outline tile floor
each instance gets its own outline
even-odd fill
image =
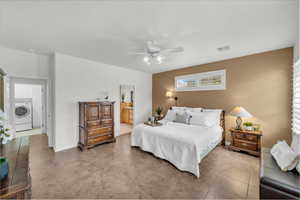
[[[118,137],[116,143],[105,144],[81,153],[77,148],[55,153],[47,147],[47,138],[44,134],[31,136],[30,161],[30,165],[32,180],[32,198],[100,198],[135,199],[139,198],[156,199],[206,199],[257,199],[259,196],[258,176],[259,166],[259,159],[246,154],[229,151],[222,147],[218,147],[211,152],[200,164],[201,176],[199,179],[189,173],[179,171],[171,164],[139,149],[130,147],[130,135],[126,135]]]

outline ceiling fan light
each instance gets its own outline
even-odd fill
[[[158,63],[161,64],[163,60],[163,57],[159,55],[160,56],[156,56],[158,57],[156,58]]]
[[[149,63],[150,59],[148,56],[145,56],[143,59],[145,63]]]

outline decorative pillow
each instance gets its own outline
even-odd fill
[[[171,122],[175,120],[176,118],[176,112],[173,110],[168,110],[168,111],[164,119],[168,121],[172,121]]]
[[[182,114],[176,113],[176,117],[174,121],[172,122],[180,123],[189,124],[190,116],[190,115],[185,112]]]
[[[190,112],[189,114],[191,115],[190,122],[189,124],[193,125],[197,125],[201,126],[210,127],[218,125],[219,123],[216,113],[210,112],[203,112],[199,113],[195,112]]]
[[[276,161],[276,162],[282,171],[289,171],[295,168],[299,160],[299,155],[293,151],[285,141],[279,141],[272,147],[270,152],[273,157]]]

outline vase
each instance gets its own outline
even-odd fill
[[[8,174],[9,171],[8,162],[7,158],[1,156],[4,155],[4,150],[5,152],[4,146],[2,142],[2,137],[0,140],[0,180],[2,180],[6,178]]]
[[[1,180],[5,179],[8,175],[9,168],[8,166],[8,162],[6,158],[4,157],[0,157],[0,180]]]
[[[253,129],[253,127],[251,126],[245,126],[245,130],[250,131],[254,130]]]

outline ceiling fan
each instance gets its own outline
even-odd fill
[[[133,52],[133,54],[144,55],[143,61],[149,65],[150,65],[155,62],[156,62],[159,64],[161,64],[166,57],[166,54],[173,53],[177,53],[185,51],[183,47],[167,48],[163,48],[156,43],[155,41],[151,40],[146,42],[146,48],[142,49],[139,49]]]

